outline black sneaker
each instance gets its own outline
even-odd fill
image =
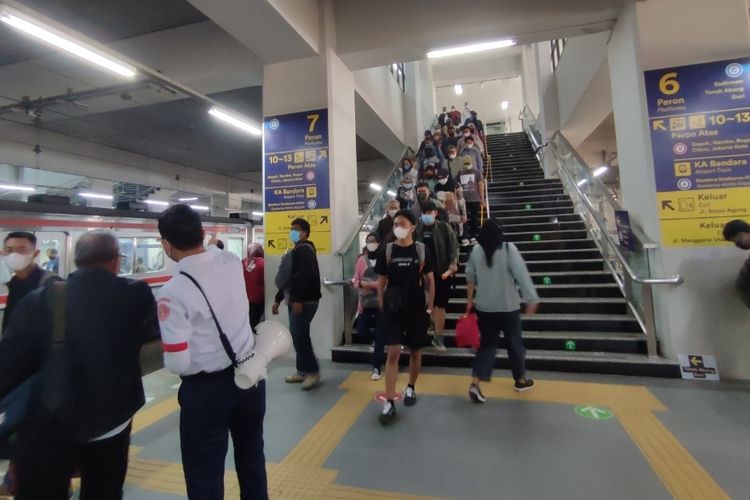
[[[417,403],[417,399],[415,389],[411,387],[407,386],[404,393],[404,406],[413,406]]]
[[[474,384],[471,384],[468,391],[470,399],[475,403],[481,404],[485,402],[486,398],[483,394],[478,386]]]
[[[379,420],[380,424],[384,426],[390,424],[394,420],[396,415],[395,405],[391,400],[386,400],[383,407],[381,414],[379,416]]]
[[[518,381],[520,380],[515,381],[514,388],[516,391],[521,392],[531,389],[534,385],[534,381],[531,379],[525,379],[522,381]]]

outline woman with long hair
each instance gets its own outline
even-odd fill
[[[378,276],[375,272],[375,267],[378,258],[382,252],[379,235],[375,232],[370,232],[366,238],[366,244],[356,262],[353,283],[354,287],[358,289],[359,295],[357,325],[357,332],[360,339],[374,339],[371,380],[379,380],[381,376],[385,344],[380,329],[380,305],[378,297]]]
[[[485,398],[480,389],[480,381],[490,381],[501,329],[506,341],[515,390],[522,391],[530,389],[535,383],[525,375],[525,351],[522,341],[521,316],[522,301],[525,305],[523,313],[533,314],[538,310],[539,299],[526,265],[517,247],[511,243],[505,241],[502,226],[495,219],[488,219],[482,226],[478,238],[478,244],[473,248],[466,266],[467,298],[466,314],[476,311],[481,338],[480,346],[473,363],[472,382],[469,388],[469,397],[476,403],[483,403]]]

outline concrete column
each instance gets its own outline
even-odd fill
[[[354,76],[333,50],[330,36],[325,36],[326,47],[319,56],[268,65],[264,67],[263,100],[264,116],[271,116],[327,108],[328,114],[329,167],[331,247],[329,251],[317,253],[321,276],[335,281],[352,276],[342,277],[342,260],[336,253],[346,241],[358,220],[355,109],[355,97]],[[331,347],[340,340],[344,325],[343,292],[341,287],[323,287],[319,308],[312,325],[311,335],[316,354],[321,358],[330,358]],[[276,289],[273,282],[281,256],[266,255],[266,317],[271,318],[271,306]],[[323,18],[326,31],[333,29],[330,9],[326,8]],[[277,319],[288,321],[286,311],[284,307]]]
[[[624,7],[613,31],[608,50],[623,202],[633,221],[642,227],[648,237],[656,243],[661,240],[645,89],[643,73],[647,70],[713,61],[745,56],[750,45],[750,29],[747,0],[651,0],[647,2],[628,2]],[[652,252],[651,273],[665,277],[679,272],[685,279],[685,284],[675,288],[654,287],[657,329],[663,352],[670,358],[679,353],[699,353],[716,355],[722,376],[732,378],[750,378],[750,364],[745,355],[750,349],[750,337],[746,334],[747,310],[737,298],[733,288],[734,280],[746,255],[729,245],[724,247],[686,248],[660,248]]]

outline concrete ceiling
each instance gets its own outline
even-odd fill
[[[321,48],[318,1],[303,0],[20,0],[20,3],[197,92],[202,93],[257,121],[262,117],[261,91],[263,65],[316,55]],[[261,166],[260,139],[241,136],[209,119],[203,102],[179,92],[170,92],[146,79],[125,93],[113,91],[92,97],[65,99],[68,92],[76,96],[123,86],[123,81],[0,25],[0,120],[31,127],[32,117],[9,109],[25,99],[46,99],[41,124],[43,128],[112,147],[215,172],[257,179]],[[386,65],[395,61],[421,60],[430,49],[516,36],[523,43],[610,29],[624,0],[536,0],[530,3],[513,0],[474,0],[466,9],[451,0],[430,0],[429,5],[411,0],[380,0],[376,2],[334,0],[337,50],[351,69]],[[367,115],[357,106],[357,133],[368,139],[358,141],[358,158],[368,161],[400,155],[398,140],[376,140],[377,134],[368,132],[358,117]],[[514,49],[506,53],[513,63],[494,72],[500,74],[518,66]],[[473,60],[481,65],[484,56],[475,56]],[[435,64],[450,67],[450,61]]]
[[[171,29],[209,19],[185,0],[161,0],[146,2],[127,0],[23,0],[24,5],[74,30],[82,33],[102,43],[106,43]],[[15,63],[32,59],[52,53],[54,49],[38,44],[23,44],[13,43],[16,31],[2,24],[0,28],[0,65]]]
[[[475,0],[466,4],[457,3],[453,0],[433,0],[426,2],[395,0],[381,0],[374,2],[335,0],[335,10],[337,51],[350,68],[355,69],[389,64],[396,61],[408,62],[423,59],[430,50],[499,39],[517,38],[520,45],[529,43],[604,31],[611,28],[623,4],[623,0],[538,0],[521,2],[517,0]]]

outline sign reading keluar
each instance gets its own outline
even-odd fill
[[[690,247],[723,245],[722,228],[729,220],[748,217],[750,211],[750,58],[746,58],[648,71],[645,76],[658,205],[663,246]]]

